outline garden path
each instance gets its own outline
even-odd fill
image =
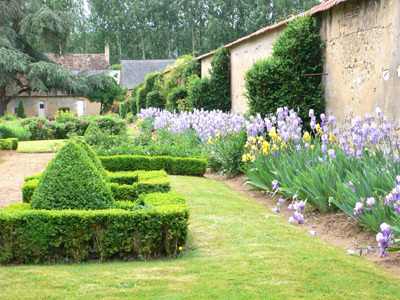
[[[0,154],[0,160],[5,161],[0,164],[0,210],[9,205],[15,203],[22,203],[22,194],[21,187],[24,182],[24,177],[43,172],[50,161],[55,155],[55,153],[21,153],[10,150],[2,150]]]

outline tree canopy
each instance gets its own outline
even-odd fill
[[[55,9],[65,12],[74,13],[75,24],[72,30],[72,35],[66,45],[66,51],[73,53],[103,53],[105,44],[110,46],[110,60],[112,64],[118,64],[123,59],[157,59],[174,58],[195,52],[202,54],[216,49],[221,46],[264,27],[304,11],[320,3],[320,0],[106,0],[87,0],[86,11],[82,0],[27,0],[45,2],[51,9]],[[42,51],[48,52],[52,49],[36,37],[28,40]]]
[[[38,92],[42,93],[56,90],[75,95],[88,96],[96,90],[113,83],[108,77],[101,75],[87,76],[87,74],[79,76],[63,68],[52,61],[34,47],[30,40],[39,40],[54,53],[61,54],[65,53],[68,38],[75,25],[73,21],[73,16],[70,12],[53,10],[37,1],[9,0],[0,0],[0,116],[5,114],[7,106],[11,99],[24,93]]]

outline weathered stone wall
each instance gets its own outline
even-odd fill
[[[35,117],[39,115],[39,102],[44,101],[45,103],[46,117],[52,119],[60,107],[69,107],[71,112],[77,113],[77,101],[85,101],[84,107],[85,115],[98,115],[100,112],[100,103],[93,103],[86,99],[81,97],[53,97],[33,96],[31,97],[22,97],[24,104],[25,113],[27,117]],[[19,107],[18,106],[19,100],[14,98],[7,106],[7,114],[14,114],[15,108]]]
[[[244,95],[245,91],[246,93],[244,76],[247,71],[256,61],[267,58],[271,56],[273,44],[277,36],[283,33],[285,26],[282,26],[271,30],[266,34],[257,36],[243,43],[235,45],[231,48],[231,71],[232,69],[231,78],[231,89],[232,109],[239,109],[239,111],[244,112],[248,110],[247,99]]]
[[[372,114],[378,105],[390,119],[399,115],[400,111],[400,41],[399,37],[400,31],[400,0],[371,0],[369,1],[349,1],[334,7],[322,14],[321,37],[326,43],[324,69],[328,75],[323,77],[326,105],[326,113],[335,115],[339,120],[343,120],[349,113],[356,115]]]
[[[372,114],[378,105],[389,119],[400,115],[400,0],[350,0],[332,7],[326,11],[318,13],[317,17],[321,17],[321,38],[326,42],[324,70],[328,75],[322,77],[326,103],[326,113],[335,115],[337,119],[342,120],[350,113],[357,115]],[[248,111],[247,98],[242,94],[246,91],[244,87],[244,76],[246,72],[256,60],[268,58],[272,50],[272,45],[278,35],[284,33],[285,23],[280,26],[266,31],[242,42],[236,43],[230,46],[231,54],[231,82],[232,108],[236,107],[242,112]],[[202,71],[202,76],[207,76],[212,54],[201,59]]]

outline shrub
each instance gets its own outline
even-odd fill
[[[59,108],[54,117],[54,121],[61,123],[74,122],[75,122],[76,118],[75,113],[71,112],[68,108],[68,110]]]
[[[147,94],[146,101],[146,107],[153,107],[163,109],[165,108],[165,99],[161,97],[161,96],[158,91],[152,91]]]
[[[12,150],[13,146],[13,143],[11,139],[0,139],[0,149],[7,150]]]
[[[107,181],[110,181],[109,185],[114,198],[121,201],[134,201],[138,198],[140,194],[146,194],[156,192],[168,192],[170,189],[170,182],[165,171],[145,171],[137,170],[139,171],[127,172],[111,172],[107,173]],[[43,177],[43,173],[26,177],[25,178],[25,182],[22,187],[23,201],[25,203],[30,203],[34,192],[39,184],[39,180]]]
[[[128,114],[130,112],[134,115],[138,114],[137,113],[137,102],[136,97],[132,97],[125,101],[125,102],[127,106],[127,110]]]
[[[186,65],[183,72],[183,80],[185,87],[188,86],[189,82],[190,82],[190,78],[194,75],[201,77],[201,65],[199,61],[199,60],[194,59]]]
[[[119,114],[121,118],[125,119],[127,115],[128,112],[128,108],[126,102],[122,102],[120,103],[119,104]]]
[[[168,110],[173,111],[177,109],[178,105],[178,101],[182,99],[186,99],[188,95],[185,87],[176,87],[168,94],[167,99],[167,106]]]
[[[26,118],[24,107],[24,104],[22,98],[19,98],[19,101],[17,109],[17,114],[16,114],[18,118]]]
[[[74,142],[70,140],[57,154],[55,158],[51,161],[39,182],[38,187],[33,195],[31,207],[35,209],[59,210],[68,209],[77,209],[90,210],[111,208],[113,201],[110,189],[100,172],[94,165],[83,149]]]
[[[138,206],[139,209],[130,208],[128,204],[119,203],[115,205],[120,209],[113,209],[93,211],[77,211],[71,210],[57,211],[35,210],[28,209],[27,205],[18,204],[15,208],[10,208],[0,212],[0,263],[5,264],[12,261],[21,263],[62,262],[81,262],[88,258],[104,260],[114,257],[139,258],[145,259],[159,256],[160,254],[175,255],[179,247],[184,244],[187,239],[189,211],[185,204],[175,204],[152,206]]]
[[[224,174],[229,178],[238,173],[242,165],[242,156],[245,150],[245,144],[247,140],[247,134],[244,130],[240,132],[230,134],[226,134],[222,136],[218,136],[211,140],[210,141],[210,155],[207,160],[207,161],[211,168],[220,172]]]
[[[0,136],[5,139],[8,138],[16,138],[20,141],[26,141],[30,139],[30,132],[28,128],[21,125],[17,122],[8,122],[6,123],[0,123]]]
[[[59,107],[58,110],[59,111],[65,112],[69,112],[70,111],[70,107]]]
[[[192,109],[196,108],[199,109],[203,108],[205,110],[212,110],[215,108],[214,101],[215,100],[212,89],[210,79],[207,77],[203,78],[198,78],[191,82],[188,91],[188,98],[189,104]]]
[[[137,112],[141,111],[139,110],[141,109],[146,108],[147,95],[154,90],[155,82],[163,75],[159,72],[155,72],[153,73],[149,73],[145,78],[144,86],[138,89],[137,92]]]
[[[114,64],[110,66],[110,70],[121,70],[121,64]]]
[[[224,47],[220,47],[215,53],[211,61],[210,81],[212,89],[212,93],[214,98],[213,105],[212,109],[218,109],[224,111],[230,111],[231,107],[231,99],[230,76],[230,50]]]
[[[164,169],[168,174],[175,175],[203,176],[206,170],[206,162],[204,159],[188,158],[177,158],[165,156],[154,157],[142,156],[118,155],[119,156],[103,157],[99,157],[100,160],[105,169],[112,172],[124,171],[147,170],[145,171],[156,170],[160,170]]]
[[[101,132],[100,128],[97,122],[96,121],[92,121],[87,128],[84,135],[85,138],[89,137],[98,133]]]
[[[94,166],[100,173],[103,177],[103,178],[107,179],[107,175],[106,171],[102,165],[96,154],[86,141],[81,139],[76,139],[75,141],[77,144],[79,146],[84,150],[86,154],[89,158],[90,159]]]
[[[304,76],[307,74],[321,73],[323,60],[321,54],[324,44],[321,40],[319,32],[319,23],[316,18],[308,15],[290,22],[282,35],[277,38],[274,44],[272,56],[264,63],[256,62],[250,70],[245,74],[245,84],[247,91],[246,95],[249,100],[250,113],[254,114],[258,113],[265,115],[276,111],[276,107],[282,107],[286,106],[300,112],[299,115],[302,119],[307,119],[309,110],[311,107],[317,115],[324,112],[325,106],[322,89],[321,76]]]
[[[122,119],[117,115],[107,115],[105,116],[99,116],[94,118],[93,121],[97,122],[99,126],[99,127],[102,131],[109,130],[110,130],[112,134],[118,135],[126,130],[127,125],[126,121]]]

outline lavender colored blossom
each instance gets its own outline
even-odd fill
[[[312,230],[308,230],[309,233],[314,236],[318,236],[317,235],[316,231]]]
[[[355,255],[355,251],[352,249],[348,249],[347,252],[348,255]]]
[[[353,211],[353,213],[355,217],[359,217],[360,215],[363,211],[363,203],[361,202],[357,202]]]
[[[278,181],[277,180],[273,180],[272,183],[272,189],[276,190],[279,189]]]
[[[355,192],[355,189],[353,185],[352,181],[349,181],[349,185],[352,191]]]
[[[367,210],[371,210],[372,205],[376,205],[376,201],[375,201],[374,197],[369,197],[371,198],[367,198],[366,201],[367,206]]]
[[[329,149],[328,152],[329,156],[331,159],[336,158],[336,156],[334,152],[334,149]]]
[[[386,223],[382,223],[380,226],[381,232],[379,232],[376,236],[376,240],[378,243],[378,247],[380,248],[379,255],[380,257],[384,256],[386,257],[388,248],[391,243],[391,238],[393,231],[390,226],[390,225]]]
[[[275,213],[279,213],[280,211],[279,207],[276,207],[271,210]]]
[[[280,207],[284,207],[286,205],[285,200],[286,199],[280,198],[277,203],[278,206]]]

